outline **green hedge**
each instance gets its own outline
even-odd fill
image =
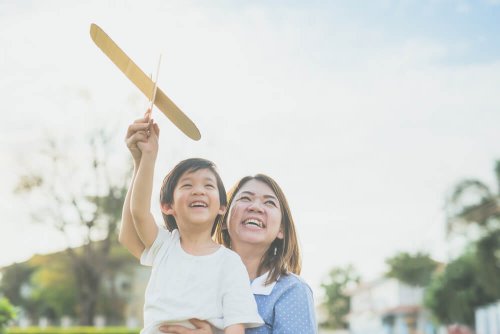
[[[138,334],[140,331],[140,329],[131,329],[124,327],[105,327],[101,328],[93,327],[70,327],[66,328],[58,327],[46,327],[48,328],[32,327],[23,328],[15,327],[11,327],[6,329],[6,334]]]

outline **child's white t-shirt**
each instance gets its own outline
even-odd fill
[[[153,267],[145,295],[144,316],[144,327],[140,334],[162,333],[157,328],[164,323],[177,323],[189,326],[188,319],[195,318],[208,321],[211,325],[220,330],[234,324],[242,324],[248,328],[261,326],[263,322],[259,315],[254,297],[250,287],[250,280],[245,267],[236,253],[222,246],[212,254],[201,256],[190,255],[181,248],[178,229],[171,232],[159,226],[157,238],[149,249],[145,249],[141,257],[141,264]]]

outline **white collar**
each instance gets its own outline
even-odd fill
[[[270,295],[276,283],[276,281],[273,282],[265,286],[265,282],[268,276],[269,272],[267,272],[262,275],[254,279],[251,283],[251,289],[253,293],[253,294],[262,295]]]

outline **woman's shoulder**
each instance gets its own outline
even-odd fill
[[[308,284],[301,277],[293,273],[289,273],[285,275],[281,275],[278,279],[276,283],[277,288],[282,291],[289,290],[293,290],[297,292],[307,293],[308,294],[312,294],[312,290]]]
[[[309,287],[309,285],[305,282],[303,278],[293,273],[288,273],[284,275],[280,275],[277,282],[288,286],[296,286],[294,285],[301,286],[305,286]]]

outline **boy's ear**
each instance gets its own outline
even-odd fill
[[[174,215],[175,212],[171,204],[166,203],[162,203],[161,206],[161,211],[166,215]]]
[[[222,215],[226,213],[226,206],[221,205],[219,210],[218,214]]]

